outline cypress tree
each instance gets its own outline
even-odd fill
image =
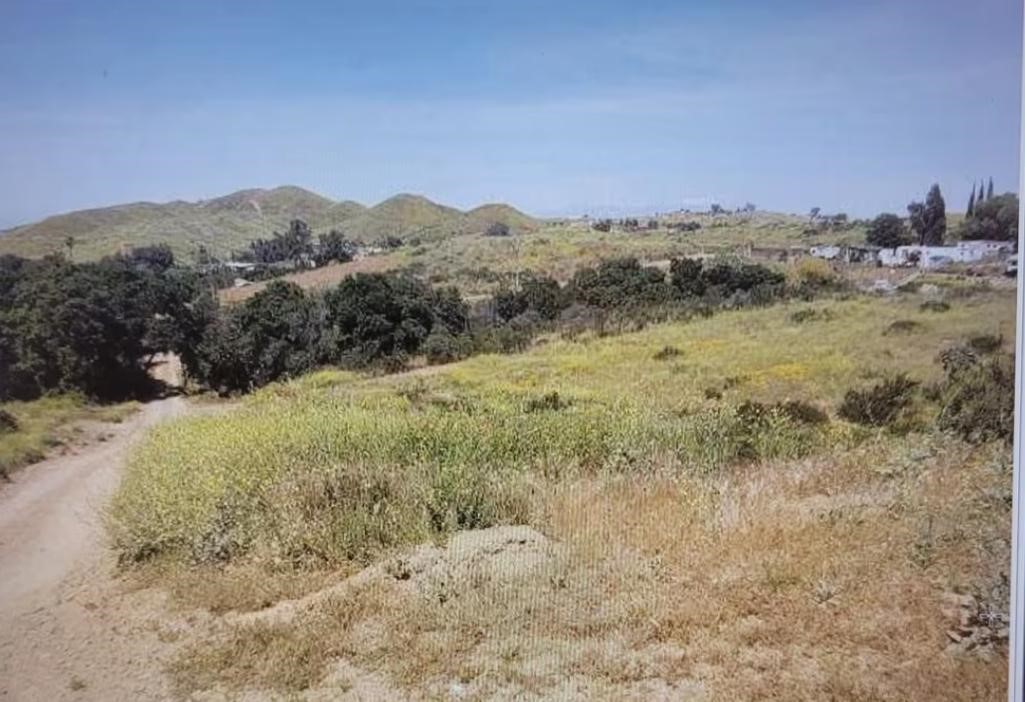
[[[942,245],[946,230],[946,224],[945,203],[937,183],[930,188],[926,198],[924,213],[924,221],[923,244],[934,246]]]
[[[991,176],[988,183],[986,199],[988,200],[993,197],[993,181]]]
[[[966,216],[970,218],[973,216],[976,193],[975,192],[975,184],[973,183],[972,189],[966,212]]]

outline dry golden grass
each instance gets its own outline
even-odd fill
[[[942,377],[936,353],[981,333],[1013,339],[1011,294],[967,285],[946,288],[949,311],[922,312],[923,293],[790,304],[728,313],[611,337],[552,338],[524,355],[478,357],[423,373],[373,378],[330,370],[256,392],[229,416],[188,421],[156,431],[134,460],[115,507],[129,553],[165,552],[162,580],[178,601],[226,613],[209,633],[188,643],[172,671],[181,691],[298,695],[316,699],[957,700],[1002,698],[1006,677],[1005,641],[996,635],[969,654],[948,653],[948,633],[960,624],[947,610],[949,593],[971,594],[985,614],[1006,615],[1011,462],[1005,445],[973,446],[927,429],[904,437],[848,425],[834,417],[845,391],[900,370],[927,384]],[[794,434],[768,432],[752,460],[729,450],[729,408],[748,399],[770,402],[803,399],[829,412],[835,419],[809,442]],[[418,570],[408,565],[425,554],[451,553],[457,539],[495,532],[457,532],[446,548],[412,547],[468,527],[526,523],[543,534],[544,549],[480,548],[471,559]],[[222,567],[194,565],[221,537],[234,535],[240,548]],[[422,512],[438,503],[472,511],[437,527]],[[560,411],[528,412],[528,402],[554,390],[570,404]],[[910,336],[883,334],[902,318],[919,322]],[[352,554],[372,565],[353,576]]]
[[[374,579],[315,601],[287,620],[259,619],[231,626],[216,638],[194,645],[173,671],[183,690],[272,688],[281,691],[359,689],[369,681],[388,698],[446,699],[456,685],[466,699],[526,698],[611,699],[799,700],[938,700],[999,699],[1005,687],[1006,657],[999,645],[986,657],[945,654],[946,631],[954,625],[942,613],[944,592],[974,593],[984,605],[1000,608],[1009,529],[1009,465],[1003,447],[972,448],[947,438],[915,436],[872,442],[845,456],[739,468],[712,480],[652,478],[588,479],[554,488],[545,499],[547,535],[557,548],[543,569],[523,578],[465,577],[438,587],[410,588],[398,578]]]
[[[284,276],[278,279],[295,283],[305,289],[321,289],[336,285],[346,278],[359,273],[384,272],[398,267],[400,259],[393,255],[379,255],[343,263],[333,263],[323,267]],[[221,304],[229,305],[241,302],[255,295],[269,284],[269,281],[263,281],[242,287],[222,289],[218,294]]]

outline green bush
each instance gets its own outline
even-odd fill
[[[921,311],[934,312],[944,312],[949,311],[950,305],[946,302],[938,300],[929,300],[922,303],[919,308]]]
[[[528,400],[525,406],[525,411],[529,413],[533,412],[554,411],[559,411],[567,408],[571,406],[571,402],[560,397],[558,391],[552,391],[540,397]]]
[[[895,425],[913,402],[915,390],[919,383],[910,379],[904,374],[897,374],[870,388],[862,390],[849,390],[839,408],[839,415],[845,419],[860,424],[879,427]]]
[[[661,361],[664,360],[668,360],[679,356],[683,353],[679,349],[673,346],[667,345],[653,355],[653,359]]]
[[[431,332],[425,341],[422,348],[429,364],[434,365],[453,362],[466,357],[469,352],[469,340],[464,336],[456,336],[442,328],[437,328]]]

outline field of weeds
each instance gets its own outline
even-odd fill
[[[453,365],[376,379],[331,370],[259,391],[228,415],[187,419],[156,430],[137,452],[109,515],[113,538],[127,569],[167,587],[181,606],[236,612],[185,650],[172,671],[183,693],[209,689],[392,698],[745,699],[999,699],[1007,668],[1002,634],[1010,526],[1010,454],[1003,443],[970,444],[935,431],[936,393],[923,392],[897,430],[854,425],[837,417],[846,393],[901,371],[928,388],[943,379],[939,352],[974,339],[1013,340],[1013,293],[994,289],[947,298],[947,309],[923,305],[923,294],[786,304],[608,337],[552,337],[525,355],[476,357]],[[310,593],[280,616],[268,605]],[[486,543],[468,556],[463,541],[476,535]],[[527,535],[501,537],[514,524]]]

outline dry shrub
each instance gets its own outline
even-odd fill
[[[653,359],[658,361],[667,360],[680,356],[682,352],[674,346],[667,345],[653,355]]]
[[[925,326],[921,323],[913,320],[901,319],[893,322],[883,332],[883,336],[910,334],[921,330]]]
[[[983,360],[974,359],[953,365],[944,364],[948,374],[948,378],[942,399],[943,405],[938,421],[940,428],[956,433],[967,441],[980,442],[997,439],[1007,442],[1012,440],[1014,428],[1014,357],[1010,354],[1002,354]]]
[[[790,321],[796,324],[801,324],[813,321],[828,321],[833,319],[835,315],[829,309],[819,309],[809,308],[796,311],[789,316]]]
[[[860,424],[878,427],[894,426],[912,404],[914,397],[914,390],[918,387],[919,383],[910,379],[904,374],[897,374],[870,388],[862,390],[849,389],[837,412],[845,419]]]
[[[7,433],[13,433],[19,429],[19,424],[14,415],[0,407],[0,434]]]
[[[1002,335],[984,334],[970,337],[967,344],[973,351],[983,355],[995,353],[1001,349],[1004,341]]]

